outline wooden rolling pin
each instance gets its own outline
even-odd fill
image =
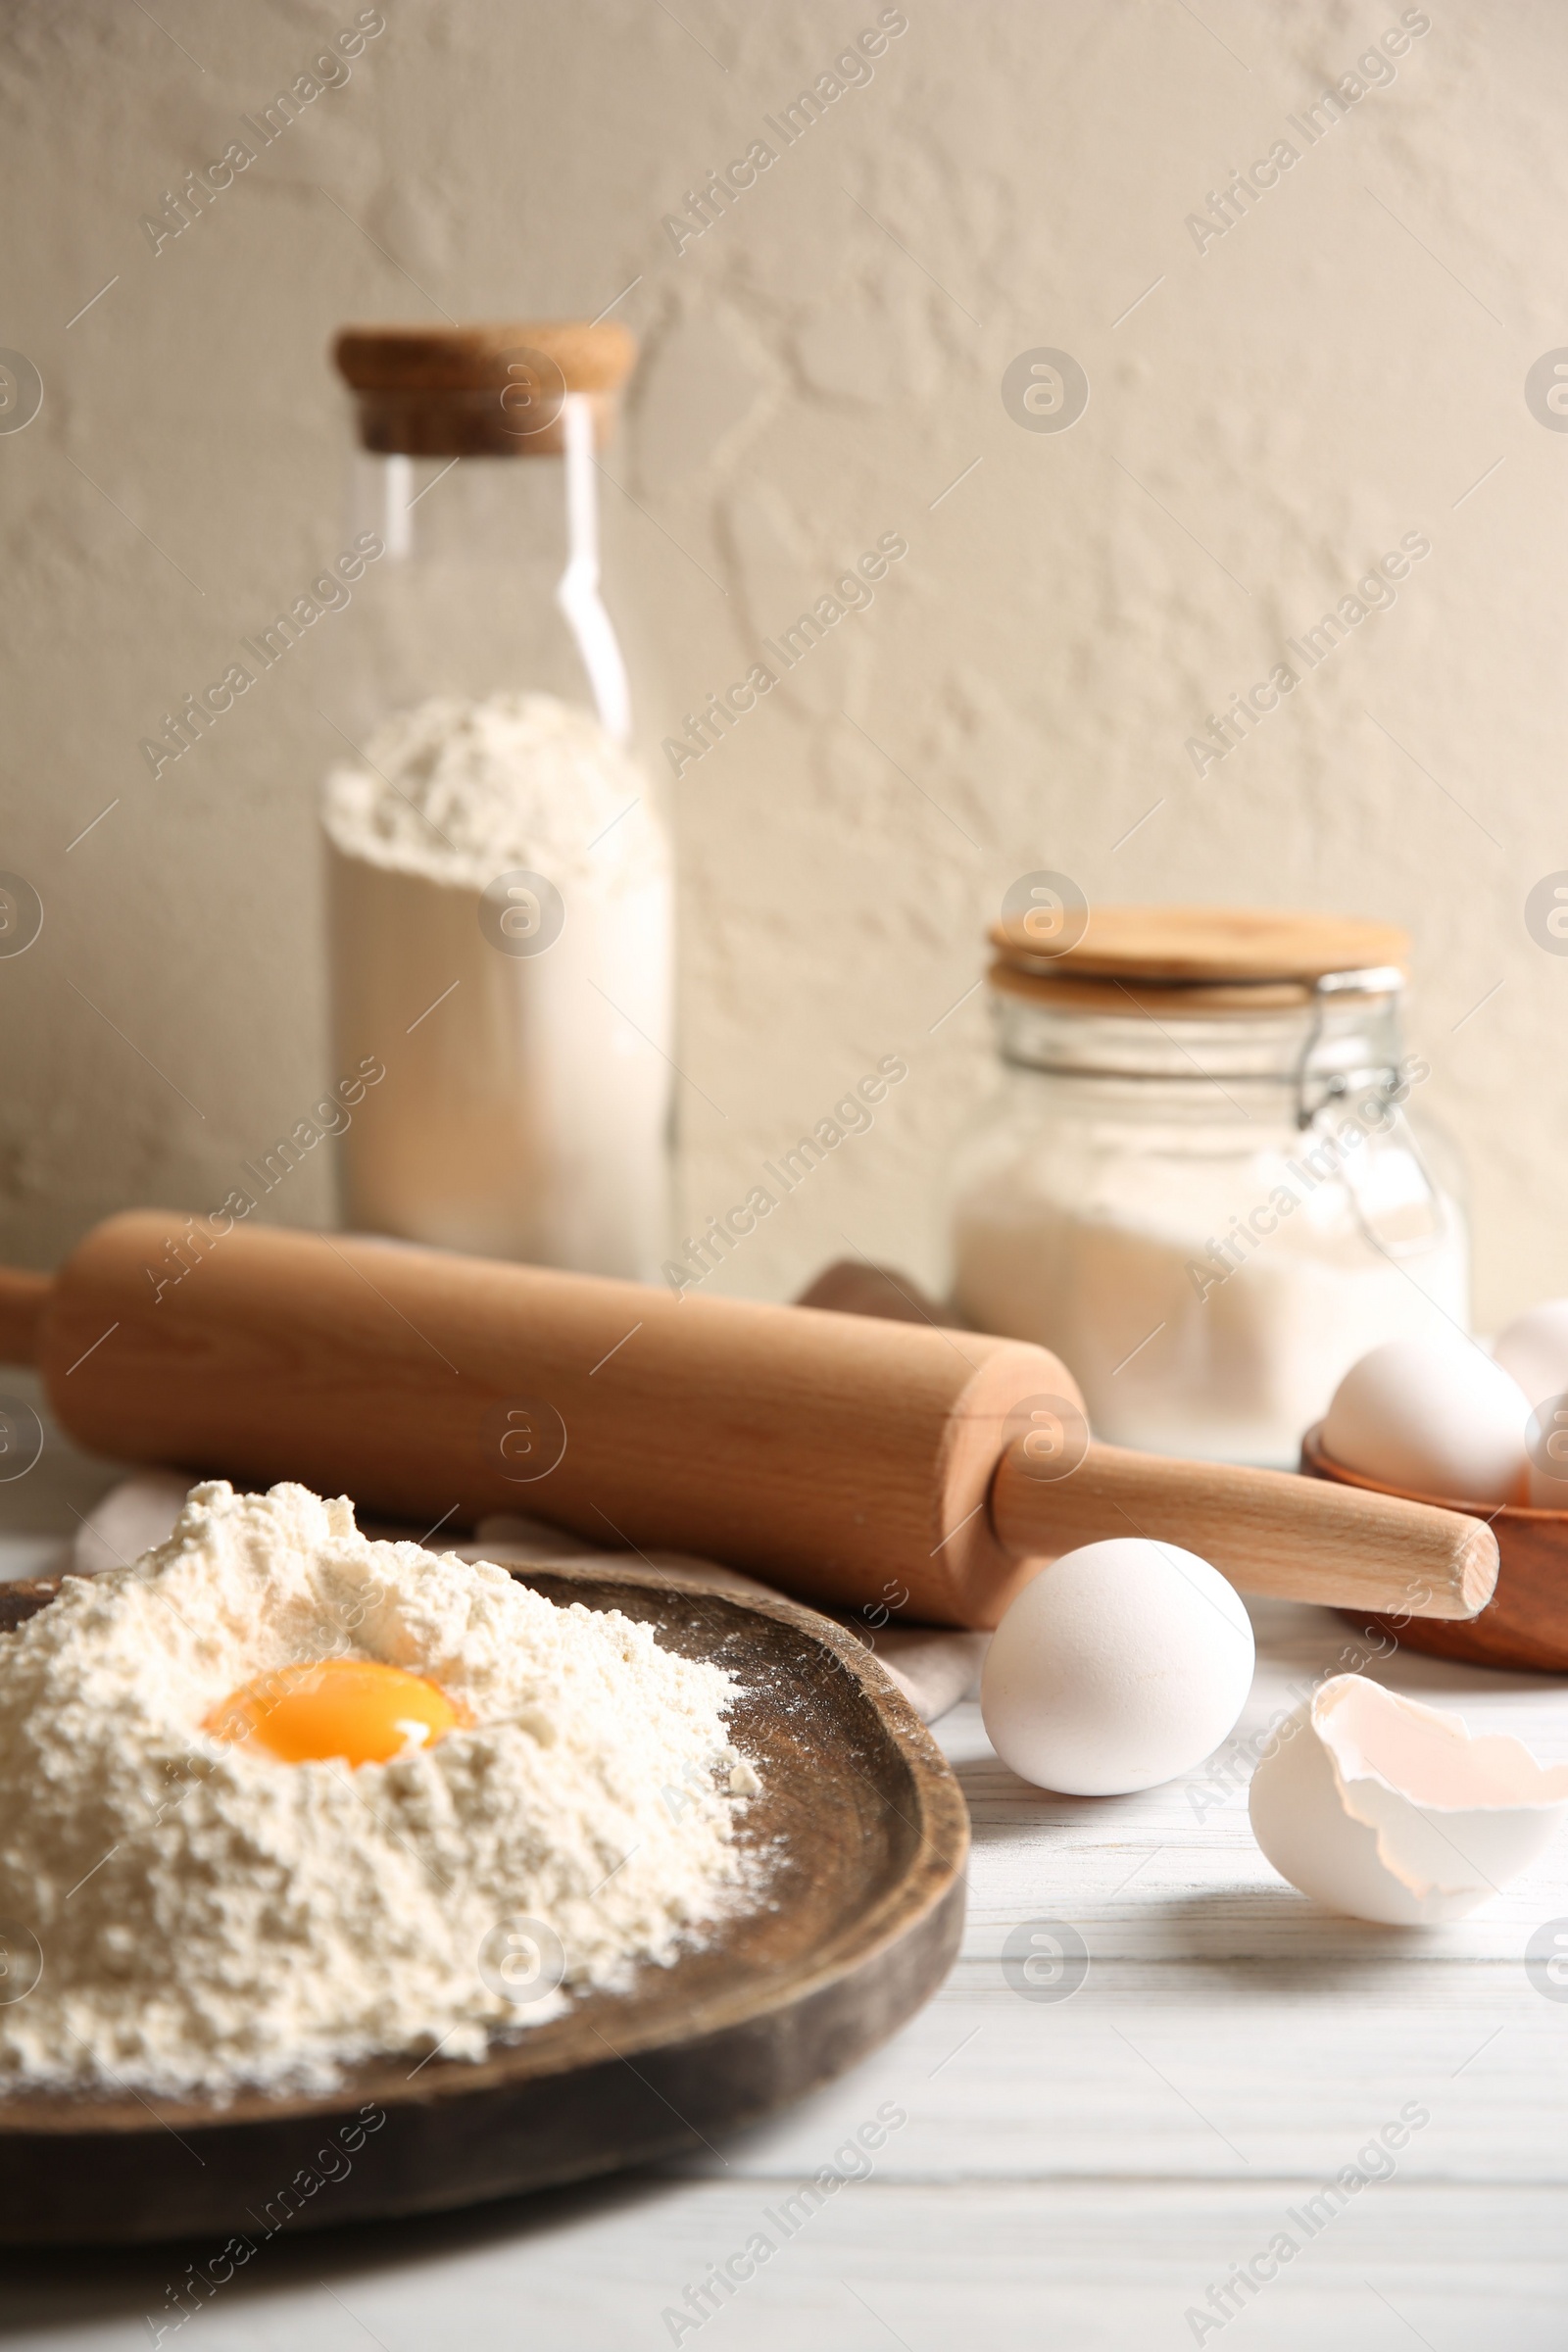
[[[0,1361],[38,1363],[57,1421],[82,1446],[110,1456],[253,1482],[292,1479],[421,1526],[514,1508],[605,1543],[674,1547],[730,1561],[812,1600],[895,1609],[910,1620],[990,1627],[1041,1560],[1097,1538],[1146,1534],[1194,1549],[1245,1589],[1390,1614],[1470,1617],[1492,1594],[1498,1555],[1490,1529],[1458,1514],[1297,1476],[1152,1457],[1087,1442],[1077,1387],[1054,1355],[1023,1343],[860,1315],[713,1298],[380,1243],[136,1210],[92,1231],[55,1276],[0,1276]]]

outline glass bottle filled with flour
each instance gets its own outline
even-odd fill
[[[1047,876],[1032,903],[995,929],[991,988],[1003,1067],[1002,1087],[957,1155],[952,1223],[954,1303],[976,1328],[1042,1343],[1058,1352],[1080,1382],[1098,1437],[1158,1452],[1289,1466],[1351,1362],[1382,1341],[1469,1327],[1468,1240],[1455,1152],[1414,1102],[1429,1068],[1405,1051],[1398,1020],[1407,936],[1388,925],[1313,915],[1178,907],[1073,909]]]
[[[672,1030],[672,875],[667,837],[649,779],[633,759],[626,665],[600,589],[597,454],[611,436],[636,343],[612,323],[344,330],[334,355],[356,405],[351,540],[376,566],[374,598],[362,600],[351,656],[322,714],[338,742],[325,789],[334,1052],[346,1070],[381,1063],[343,1137],[344,1210],[350,1226],[484,1254],[635,1278],[656,1278],[666,1241]]]

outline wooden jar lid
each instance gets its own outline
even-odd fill
[[[427,457],[561,455],[564,445],[561,411],[567,392],[587,396],[594,414],[596,447],[604,447],[614,429],[620,390],[635,365],[638,344],[629,330],[617,323],[521,321],[444,326],[353,325],[340,331],[333,346],[334,363],[355,395],[361,446],[377,453]]]
[[[1283,1009],[1311,1003],[1320,982],[1341,975],[1348,993],[1357,993],[1356,976],[1365,975],[1359,994],[1385,994],[1401,985],[1409,949],[1409,935],[1398,926],[1364,918],[1279,909],[1171,906],[1095,906],[1088,908],[1082,935],[1053,955],[1004,918],[989,931],[998,959],[990,975],[993,986],[1046,1005],[1087,1011],[1152,1012],[1215,1017]]]

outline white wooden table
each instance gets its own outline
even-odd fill
[[[1560,2352],[1568,2343],[1568,2007],[1535,1990],[1522,1960],[1532,1929],[1568,1911],[1565,1843],[1473,1923],[1415,1936],[1321,1916],[1273,1876],[1249,1836],[1243,1756],[1227,1789],[1191,1781],[1129,1799],[1066,1800],[1032,1789],[997,1762],[968,1702],[937,1728],[969,1796],[975,1830],[962,1957],[937,1998],[880,2053],[802,2107],[707,2155],[603,2184],[452,2217],[275,2240],[166,2343],[223,2352],[389,2351],[626,2352],[677,2342],[785,2352],[939,2352],[975,2342],[995,2352],[1157,2351],[1202,2343],[1284,2352]],[[68,2352],[149,2345],[195,2247],[0,2259],[0,2343]],[[1409,1655],[1371,1668],[1393,1686],[1523,1737],[1545,1762],[1568,1761],[1568,1683],[1449,1667]],[[1264,1729],[1355,1637],[1325,1611],[1258,1604],[1259,1672],[1240,1739]],[[47,1479],[0,1497],[0,1573],[33,1573],[110,1474],[54,1448]],[[1001,1961],[1007,1932],[1027,1921],[1068,1922],[1090,1951],[1089,1975],[1066,1999],[1012,1989]],[[785,2239],[768,2215],[889,2100],[906,2113],[874,2161]],[[1311,2237],[1296,2217],[1411,2101],[1429,2114],[1386,2178],[1358,2190]],[[674,2322],[685,2292],[760,2230],[778,2250],[699,2328]],[[1207,2297],[1285,2230],[1299,2248],[1263,2286]]]

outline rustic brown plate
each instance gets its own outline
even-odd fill
[[[703,2145],[821,2085],[888,2037],[939,1985],[961,1936],[968,1817],[958,1785],[915,1713],[856,1639],[816,1613],[781,1599],[738,1598],[655,1573],[560,1568],[512,1571],[554,1601],[612,1609],[655,1625],[667,1647],[731,1669],[748,1689],[730,1719],[735,1740],[760,1772],[764,1794],[750,1807],[746,1836],[777,1855],[762,1908],[731,1921],[710,1948],[644,1972],[626,1996],[593,1995],[477,2064],[401,2057],[366,2064],[329,2097],[243,2096],[221,2110],[205,2101],[0,2097],[0,2242],[122,2241],[211,2233],[258,2242],[275,2230],[447,2208],[557,2184]],[[57,1581],[0,1587],[0,1629],[15,1625],[55,1596]]]
[[[1518,1506],[1492,1507],[1458,1498],[1417,1494],[1349,1470],[1323,1451],[1320,1425],[1308,1431],[1302,1441],[1300,1467],[1307,1475],[1365,1490],[1396,1494],[1479,1517],[1492,1527],[1498,1545],[1499,1571],[1493,1598],[1474,1619],[1460,1620],[1356,1614],[1354,1621],[1393,1632],[1401,1645],[1425,1653],[1481,1664],[1560,1673],[1568,1671],[1568,1513]]]

